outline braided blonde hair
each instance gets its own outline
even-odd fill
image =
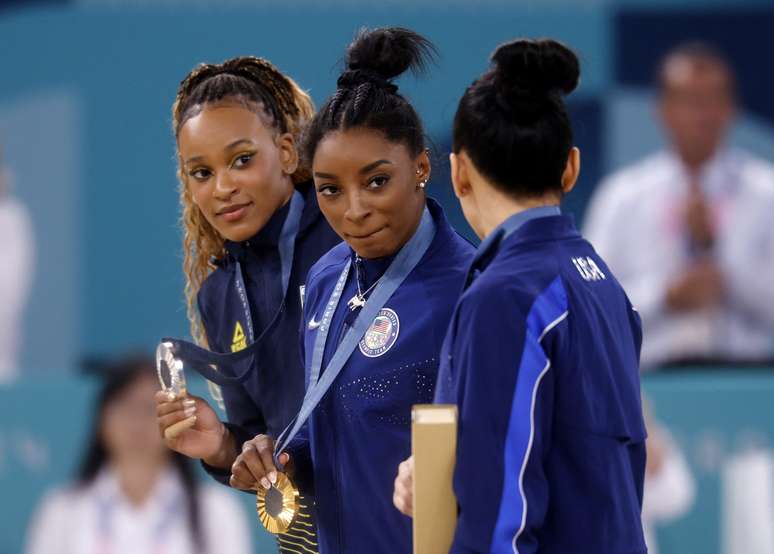
[[[221,64],[201,64],[192,70],[181,83],[172,108],[173,128],[176,139],[182,126],[187,120],[200,112],[204,105],[232,98],[245,102],[252,109],[256,107],[270,118],[272,126],[280,133],[290,132],[298,141],[302,129],[314,115],[314,107],[310,96],[300,88],[296,82],[283,74],[267,60],[250,56],[230,59]],[[194,201],[178,156],[179,197],[182,209],[181,219],[184,255],[183,268],[186,280],[185,295],[191,334],[197,343],[206,346],[207,342],[196,304],[197,295],[205,279],[215,268],[214,261],[225,256],[224,239],[206,219]],[[293,183],[302,183],[310,178],[309,168],[300,165],[292,176]]]

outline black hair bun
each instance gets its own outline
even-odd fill
[[[498,93],[500,102],[519,112],[539,112],[553,94],[569,94],[577,87],[580,74],[579,60],[575,53],[563,44],[551,39],[519,39],[499,46],[490,59],[495,65],[491,74]]]
[[[417,74],[424,72],[429,62],[435,58],[435,49],[430,41],[411,30],[398,27],[389,27],[370,30],[362,29],[348,48],[345,61],[346,69],[339,80],[339,86],[356,86],[361,83],[368,82],[395,89],[390,81],[410,69]]]

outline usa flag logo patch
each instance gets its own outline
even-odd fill
[[[398,315],[392,310],[388,308],[383,308],[379,312],[359,343],[359,348],[362,354],[367,357],[377,357],[382,355],[388,351],[395,343],[398,337],[400,325]]]

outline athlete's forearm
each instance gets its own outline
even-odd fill
[[[220,448],[213,456],[203,459],[204,463],[215,468],[224,469],[230,469],[236,459],[238,452],[236,441],[233,434],[226,425],[222,425],[222,438]]]

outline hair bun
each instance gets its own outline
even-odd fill
[[[356,69],[354,70],[347,70],[337,79],[337,88],[354,88],[364,83],[370,83],[391,93],[396,93],[399,87],[377,73],[366,69]]]
[[[499,46],[490,59],[495,65],[492,71],[493,80],[504,103],[515,109],[530,111],[538,110],[554,93],[569,94],[577,87],[580,73],[579,61],[575,53],[563,44],[551,39],[530,40],[521,38]]]
[[[428,62],[434,59],[435,49],[429,41],[420,35],[408,29],[397,27],[390,27],[371,30],[362,29],[347,49],[346,60],[346,69],[339,82],[339,86],[351,86],[364,82],[371,82],[384,88],[390,80],[410,69],[416,73],[422,73],[426,68]]]

